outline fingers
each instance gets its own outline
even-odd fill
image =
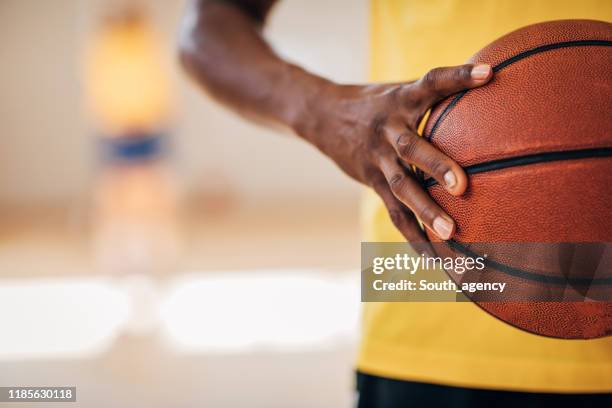
[[[427,109],[444,98],[464,90],[481,86],[487,83],[492,77],[492,70],[489,64],[467,64],[462,66],[434,68],[430,71],[406,90],[406,98],[417,98],[426,110]]]
[[[455,225],[453,221],[425,191],[421,187],[412,176],[407,174],[403,167],[398,163],[393,155],[381,160],[380,168],[386,180],[391,191],[396,198],[409,208],[415,215],[421,219],[425,226],[431,230],[439,237],[444,240],[450,239],[455,231]]]
[[[429,241],[412,215],[408,213],[403,205],[393,194],[388,184],[381,174],[381,179],[373,184],[373,188],[383,201],[386,207],[392,221],[395,226],[410,243],[426,243]]]
[[[440,185],[445,187],[450,193],[457,196],[463,194],[466,190],[468,181],[465,173],[461,167],[453,160],[440,151],[423,138],[401,125],[389,126],[385,129],[385,134],[389,143],[393,146],[398,156],[406,163],[413,164],[437,180]]]

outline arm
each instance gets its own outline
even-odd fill
[[[196,0],[191,3],[191,8],[184,19],[180,41],[180,55],[182,64],[190,75],[213,97],[228,107],[249,118],[262,122],[278,124],[286,127],[295,128],[299,115],[306,110],[306,102],[315,98],[314,92],[328,81],[308,73],[302,69],[279,58],[261,36],[261,32],[266,18],[276,0]]]
[[[278,57],[262,37],[261,32],[268,14],[276,0],[194,0],[184,20],[180,46],[181,61],[188,72],[210,95],[230,108],[253,119],[286,127],[315,146],[339,165],[349,176],[373,188],[384,202],[395,225],[410,242],[424,241],[422,232],[408,208],[442,239],[449,239],[455,231],[454,222],[427,194],[412,175],[406,172],[399,162],[416,166],[432,176],[452,194],[461,195],[467,187],[467,178],[462,168],[415,133],[418,123],[430,107],[447,96],[465,89],[483,85],[490,80],[492,73],[488,65],[473,66],[469,65],[434,69],[417,81],[403,84],[361,85],[340,85],[312,74]]]

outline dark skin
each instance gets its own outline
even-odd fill
[[[396,227],[410,243],[427,241],[415,217],[444,240],[451,238],[455,231],[455,223],[430,197],[407,168],[413,165],[433,177],[453,195],[463,195],[468,185],[466,174],[457,163],[416,134],[419,121],[431,106],[446,97],[462,90],[482,86],[492,78],[492,72],[489,65],[466,65],[433,69],[417,81],[395,84],[359,85],[338,84],[313,74],[279,57],[263,38],[261,33],[268,15],[276,0],[194,0],[183,20],[180,47],[181,62],[189,74],[214,98],[224,105],[253,120],[286,128],[313,145],[330,158],[350,177],[372,188],[382,199]]]

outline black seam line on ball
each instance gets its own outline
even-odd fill
[[[612,46],[612,41],[604,40],[579,40],[575,41],[571,41],[549,44],[541,46],[528,50],[522,52],[501,62],[492,68],[494,73],[499,71],[515,62],[536,54],[552,50],[564,48],[587,46]],[[440,124],[450,111],[469,90],[465,90],[457,94],[446,107],[433,125],[429,135],[427,135],[427,140],[431,140]]]
[[[550,284],[563,285],[569,284],[576,286],[607,285],[612,284],[612,277],[592,279],[586,278],[568,278],[556,276],[550,276],[543,273],[535,273],[500,263],[488,258],[484,260],[485,265],[489,266],[499,271],[511,276],[533,281]],[[474,258],[481,256],[461,243],[451,239],[446,242],[449,246],[465,255]]]
[[[464,170],[468,175],[498,170],[513,167],[556,161],[572,160],[590,158],[608,157],[612,156],[612,147],[604,147],[602,148],[596,148],[579,150],[552,152],[541,153],[530,155],[506,158],[477,164],[465,167]],[[433,178],[428,178],[423,181],[423,187],[428,188],[438,184],[437,180]]]

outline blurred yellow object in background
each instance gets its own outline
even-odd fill
[[[152,131],[162,127],[169,115],[171,102],[171,87],[169,74],[164,67],[164,51],[159,38],[148,20],[141,13],[129,12],[118,17],[106,19],[97,32],[95,32],[85,53],[84,87],[90,107],[98,126],[108,135],[122,135]]]

